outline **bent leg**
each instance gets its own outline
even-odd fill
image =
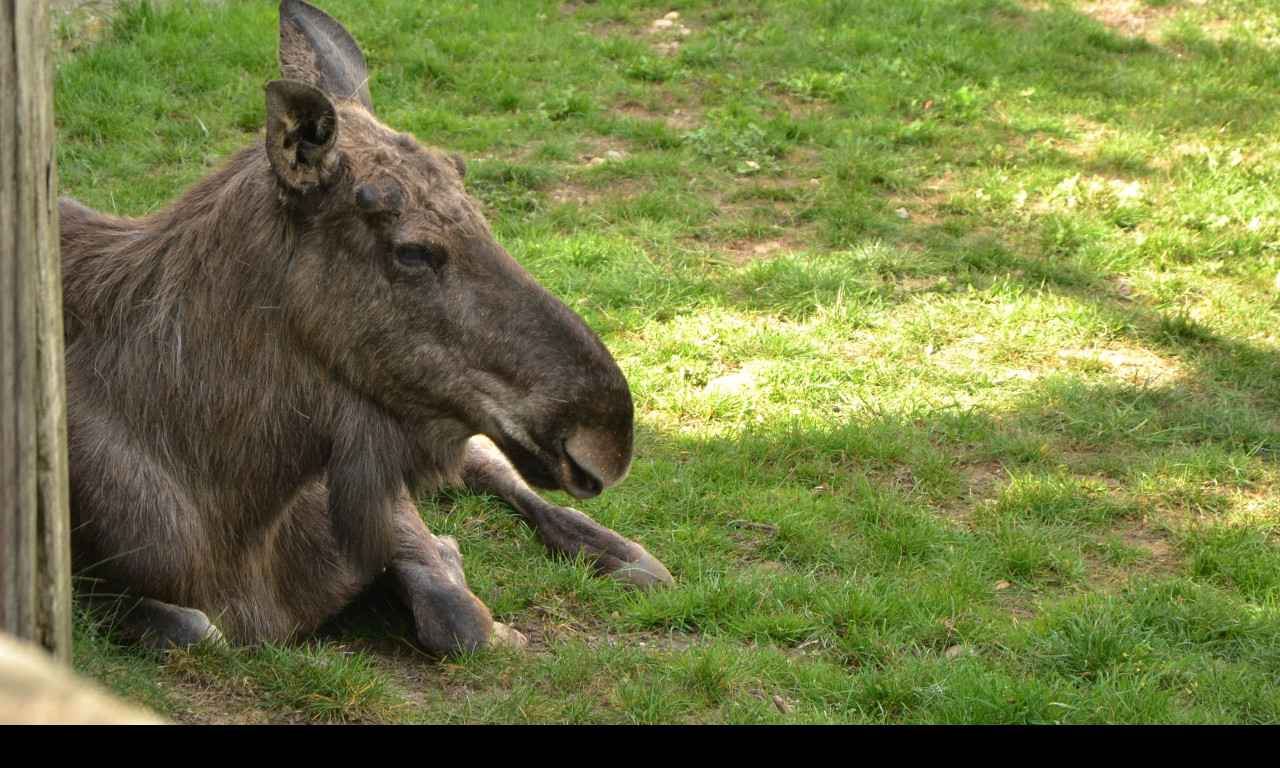
[[[148,598],[82,596],[81,600],[94,615],[124,635],[128,640],[158,651],[188,648],[202,642],[223,644],[223,635],[204,612]]]
[[[395,517],[396,535],[395,552],[390,570],[398,589],[413,613],[419,641],[425,650],[434,654],[444,654],[460,650],[482,650],[494,644],[524,645],[526,639],[516,630],[494,621],[488,609],[467,587],[457,543],[452,537],[437,537],[428,530],[407,494],[397,505]]]
[[[464,484],[470,491],[499,496],[532,524],[546,547],[571,557],[584,556],[593,562],[597,572],[637,588],[654,588],[673,585],[674,581],[668,570],[640,545],[601,525],[576,509],[556,506],[545,501],[530,488],[498,448],[486,437],[474,437],[469,441],[463,475]]]

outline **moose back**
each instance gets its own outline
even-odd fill
[[[544,289],[499,246],[463,185],[464,163],[383,125],[374,116],[364,55],[347,31],[329,15],[300,0],[280,4],[280,78],[265,86],[266,139],[240,152],[164,210],[137,220],[103,215],[64,198],[61,208],[74,557],[84,599],[100,608],[110,595],[124,631],[158,648],[224,635],[236,641],[277,640],[310,631],[347,605],[386,571],[414,614],[420,643],[432,652],[480,648],[512,635],[466,587],[456,542],[430,534],[412,497],[454,481],[501,496],[529,519],[551,550],[591,559],[600,573],[642,588],[669,584],[672,577],[646,550],[572,509],[550,505],[530,490],[526,481],[588,499],[623,479],[631,461],[633,408],[626,379],[598,337],[575,313]]]

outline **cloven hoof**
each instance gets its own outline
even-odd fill
[[[133,631],[139,633],[142,644],[154,651],[164,652],[189,649],[199,645],[226,647],[228,643],[218,627],[210,621],[204,611],[143,599],[134,608],[135,615],[130,617]]]
[[[495,621],[493,625],[493,633],[492,642],[494,646],[505,646],[515,648],[522,648],[527,646],[529,641],[525,635],[514,628],[508,625]]]
[[[676,584],[670,573],[662,563],[641,547],[641,555],[637,558],[615,570],[611,575],[615,580],[641,590],[668,587],[672,587]]]

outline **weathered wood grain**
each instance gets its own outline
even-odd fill
[[[70,582],[65,397],[51,60],[47,0],[0,0],[0,628],[42,644],[64,662],[70,662]]]

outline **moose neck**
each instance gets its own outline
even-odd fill
[[[79,358],[69,371],[88,372],[68,384],[129,428],[139,450],[156,453],[157,459],[211,480],[209,492],[234,493],[242,498],[213,500],[224,509],[275,510],[302,482],[321,473],[329,452],[332,424],[359,399],[336,383],[291,340],[284,299],[289,260],[301,235],[283,204],[262,148],[250,148],[231,158],[223,168],[189,190],[168,209],[139,220],[112,219],[68,203],[63,204],[64,291],[67,307],[68,359]]]

